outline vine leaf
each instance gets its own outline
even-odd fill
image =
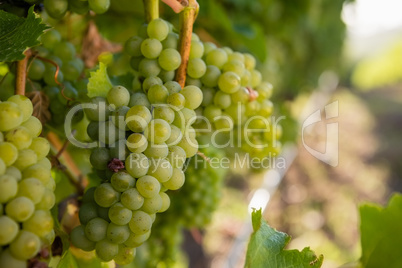
[[[362,254],[361,261],[362,267],[370,268],[379,267],[395,268],[402,267],[402,260],[401,256],[402,240],[401,224],[402,220],[402,194],[395,194],[390,200],[387,207],[384,208],[374,204],[367,204],[360,206],[360,212],[361,224],[360,228],[361,232],[361,238]]]
[[[40,44],[38,37],[42,34],[44,30],[48,29],[49,27],[42,23],[42,19],[36,16],[34,12],[34,7],[32,6],[29,10],[26,18],[19,17],[10,13],[0,10],[0,62],[8,62],[21,60],[25,57],[23,53],[26,49]]]
[[[90,73],[90,76],[89,81],[87,87],[88,91],[88,95],[90,98],[98,96],[101,97],[106,97],[108,92],[112,88],[112,84],[108,76],[106,68],[106,65],[101,62],[100,61],[99,68],[99,69],[95,71]]]
[[[269,268],[273,267],[278,268],[290,267],[311,268],[317,268],[321,267],[323,260],[323,256],[321,255],[317,257],[314,252],[307,247],[301,251],[295,250],[285,250],[284,248],[289,242],[291,238],[288,234],[276,230],[272,228],[263,220],[261,210],[262,209],[252,211],[252,223],[254,231],[251,236],[248,246],[245,267],[248,268]]]
[[[30,98],[32,102],[33,106],[33,116],[37,117],[41,122],[42,124],[43,125],[51,119],[51,113],[49,112],[49,108],[50,102],[48,96],[42,91],[33,91],[26,94],[28,98]]]

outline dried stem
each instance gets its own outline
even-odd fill
[[[148,23],[153,20],[159,18],[159,0],[143,0],[145,12],[145,18],[147,23]]]
[[[29,59],[32,54],[31,50],[27,50],[24,54],[25,54],[25,58],[17,62],[16,71],[16,79],[15,90],[15,94],[20,95],[25,95],[25,90],[27,71],[27,64]]]

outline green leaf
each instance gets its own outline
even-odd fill
[[[106,65],[101,62],[99,64],[99,69],[95,71],[90,73],[90,76],[89,81],[87,87],[88,91],[88,95],[90,98],[99,96],[100,97],[106,97],[107,94],[112,87],[113,86],[108,76],[107,71]]]
[[[290,240],[290,236],[282,232],[277,231],[269,226],[262,218],[261,209],[257,211],[255,209],[252,213],[252,220],[254,232],[252,234],[248,246],[245,267],[248,268],[268,268],[272,267],[279,268],[290,267],[294,268],[298,267],[303,268],[316,268],[321,267],[323,261],[323,257],[321,254],[318,258],[313,251],[308,248],[304,248],[301,252],[297,250],[283,250]]]
[[[362,252],[361,263],[364,268],[381,267],[393,268],[402,267],[402,260],[401,256],[402,240],[401,224],[402,220],[402,194],[395,194],[390,200],[388,206],[384,208],[371,204],[365,204],[360,207],[361,227],[360,225],[361,235],[361,240]]]
[[[21,60],[25,57],[23,53],[27,48],[35,46],[39,44],[38,37],[42,34],[44,30],[48,29],[49,27],[42,23],[42,19],[36,16],[34,12],[34,7],[32,6],[29,10],[26,18],[19,17],[13,14],[0,10],[0,62],[7,62]]]
[[[71,250],[67,250],[63,255],[57,267],[58,268],[78,268],[77,262],[76,261],[74,257],[70,251]]]

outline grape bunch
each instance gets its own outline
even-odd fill
[[[220,132],[215,136],[226,142],[231,131],[234,135],[234,146],[244,152],[248,153],[253,157],[263,158],[268,155],[275,156],[280,151],[281,145],[278,140],[281,135],[281,127],[270,117],[273,112],[273,104],[270,99],[273,89],[270,83],[262,81],[262,74],[256,68],[256,59],[248,53],[233,52],[229,47],[217,48],[215,44],[208,42],[203,43],[197,35],[193,33],[187,71],[186,85],[200,87],[203,93],[202,105],[196,109],[196,114],[204,118],[196,122],[194,126],[199,129],[203,129],[204,135],[211,135],[212,132],[207,133],[205,129],[209,129]],[[176,70],[182,61],[178,49],[179,35],[174,32],[172,26],[161,19],[156,19],[141,28],[138,35],[130,38],[125,45],[125,52],[131,56],[131,67],[138,72],[140,77],[146,78],[144,84],[151,84],[157,77],[166,83],[174,79]],[[139,88],[139,82],[133,82],[133,88]]]
[[[34,91],[43,91],[50,100],[50,111],[52,115],[52,123],[58,125],[63,123],[68,109],[76,103],[78,99],[84,98],[86,94],[87,79],[81,77],[84,69],[84,64],[82,60],[76,56],[76,51],[74,45],[68,41],[64,41],[58,31],[53,29],[41,36],[42,46],[36,48],[35,53],[42,58],[34,57],[28,64],[28,73],[27,92]],[[83,118],[83,113],[74,116],[74,122],[78,122]],[[55,64],[59,65],[58,73]]]
[[[42,247],[48,246],[53,242],[55,235],[53,228],[53,219],[49,211],[55,205],[55,182],[51,175],[51,163],[46,157],[51,147],[47,140],[39,136],[42,130],[41,122],[37,118],[32,116],[33,106],[30,100],[26,96],[14,95],[4,102],[0,102],[0,248],[0,267],[25,268],[27,260],[37,255]]]

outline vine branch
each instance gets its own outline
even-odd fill
[[[24,54],[25,54],[25,58],[17,62],[16,71],[15,91],[15,94],[20,95],[25,95],[25,89],[27,73],[27,65],[28,61],[32,54],[31,50],[28,49]]]

